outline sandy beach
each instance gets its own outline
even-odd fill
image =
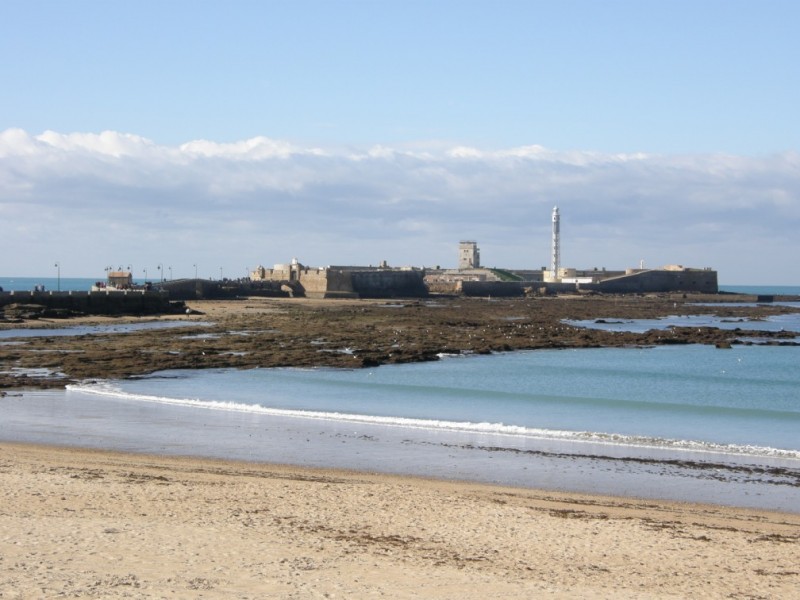
[[[486,598],[579,597],[586,598],[789,598],[800,588],[800,515],[540,491],[271,465],[115,453],[0,443],[0,598]]]

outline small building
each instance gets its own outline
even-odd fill
[[[109,271],[107,279],[107,284],[117,288],[124,289],[133,285],[132,273],[128,271]]]

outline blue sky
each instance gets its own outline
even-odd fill
[[[106,263],[173,264],[177,275],[193,275],[193,264],[209,265],[209,275],[297,258],[308,264],[377,263],[454,266],[459,238],[476,238],[489,265],[535,268],[547,263],[549,214],[554,204],[561,206],[564,262],[576,267],[681,264],[716,267],[727,283],[800,283],[795,237],[800,220],[800,78],[798,74],[800,3],[792,1],[621,1],[481,2],[459,1],[130,2],[5,0],[0,5],[0,206],[0,273],[19,276],[46,273],[56,256],[68,275],[100,275]],[[21,255],[7,250],[21,245],[29,249]]]

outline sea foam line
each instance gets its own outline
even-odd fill
[[[229,412],[253,413],[274,416],[331,421],[438,431],[500,435],[521,438],[564,441],[660,450],[670,450],[791,459],[800,459],[800,451],[752,445],[725,444],[703,441],[674,439],[600,432],[541,429],[500,423],[439,420],[392,416],[366,415],[351,413],[273,408],[255,404],[185,398],[175,398],[125,392],[107,383],[67,385],[67,390],[118,399]]]

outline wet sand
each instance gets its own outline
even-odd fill
[[[0,443],[0,595],[4,598],[61,597],[108,598],[505,598],[642,597],[789,598],[800,588],[800,515],[538,491],[347,472],[185,458],[173,458]]]

